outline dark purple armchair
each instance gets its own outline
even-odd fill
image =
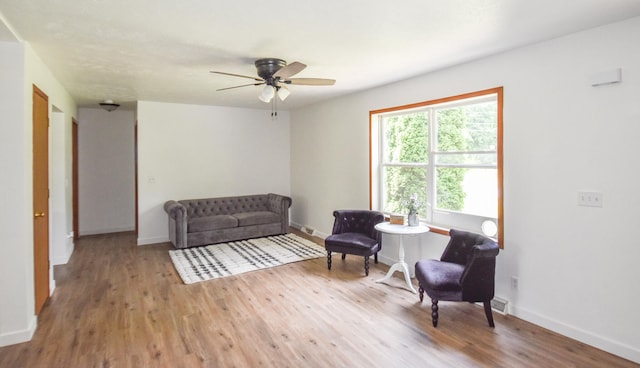
[[[450,240],[439,261],[435,260],[419,260],[415,266],[415,275],[419,282],[419,293],[420,301],[423,302],[424,292],[432,299],[432,325],[437,328],[438,318],[438,300],[451,301],[482,302],[489,325],[495,327],[490,303],[494,296],[495,278],[495,264],[499,249],[498,244],[493,240],[478,234],[452,229],[450,233]]]
[[[332,213],[335,218],[332,234],[325,239],[325,247],[327,251],[327,265],[329,270],[331,270],[332,260],[332,252],[342,253],[342,260],[344,260],[347,254],[362,256],[364,257],[365,274],[368,276],[369,272],[369,256],[374,255],[376,265],[378,261],[377,253],[381,250],[381,234],[375,229],[375,225],[384,221],[384,215],[378,211],[360,210],[337,210]]]

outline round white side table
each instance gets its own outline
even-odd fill
[[[429,227],[423,225],[411,226],[391,224],[387,222],[383,222],[376,225],[375,229],[383,233],[395,235],[399,235],[399,261],[391,266],[388,272],[383,278],[375,281],[379,283],[383,283],[390,279],[397,270],[403,272],[408,289],[414,293],[417,293],[411,282],[408,266],[404,259],[405,255],[404,253],[403,238],[406,236],[416,235],[426,233],[430,231]]]

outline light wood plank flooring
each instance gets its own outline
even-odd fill
[[[80,238],[69,264],[55,267],[57,288],[41,314],[37,331],[31,342],[0,348],[0,367],[453,367],[634,367],[638,365],[512,317],[495,314],[496,329],[488,327],[482,308],[472,304],[441,302],[439,328],[432,328],[430,317],[430,303],[419,304],[418,296],[402,288],[403,280],[395,277],[391,286],[375,283],[389,268],[372,262],[371,274],[365,278],[362,257],[347,256],[346,262],[335,255],[332,270],[326,269],[326,257],[191,285],[183,285],[168,256],[169,244],[136,247],[134,233],[118,233]]]

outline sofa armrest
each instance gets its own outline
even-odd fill
[[[186,207],[177,201],[171,200],[164,203],[164,210],[168,213],[169,231],[169,238],[175,248],[185,248],[187,245],[187,223],[188,223]]]
[[[283,234],[289,232],[289,209],[292,203],[292,199],[289,197],[276,194],[272,193],[267,194],[269,210],[279,215],[281,219],[282,229],[281,230]]]
[[[166,202],[165,201],[164,208],[165,212],[172,218],[175,220],[179,217],[187,216],[186,215],[186,208],[180,203],[174,200],[170,200]]]
[[[267,194],[269,210],[275,213],[280,214],[284,212],[288,212],[288,210],[291,205],[292,201],[290,197],[288,197],[272,193]]]

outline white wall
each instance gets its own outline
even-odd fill
[[[640,17],[552,40],[390,85],[291,112],[293,223],[315,227],[322,234],[330,233],[333,220],[331,213],[336,208],[369,208],[368,111],[418,102],[500,86],[504,86],[504,153],[505,248],[498,257],[496,294],[509,300],[514,315],[640,363],[640,316],[636,311],[640,296],[636,291],[640,273],[635,263],[640,256],[640,248],[631,233],[637,224],[637,209],[640,205],[640,193],[635,188],[640,177],[634,159],[640,156],[640,102],[640,49],[636,37],[640,32]],[[622,84],[594,88],[588,79],[592,73],[622,67]],[[577,207],[577,191],[601,191],[604,195],[604,208]],[[446,239],[438,239],[430,251],[434,234],[419,241],[420,250],[407,250],[416,253],[439,253]],[[396,245],[385,240],[382,259],[396,259]],[[519,277],[519,290],[511,290],[510,276]]]
[[[270,111],[262,110],[138,101],[139,228],[138,245],[168,241],[168,219],[163,207],[165,201],[184,199],[256,194],[272,192],[286,195],[290,194],[290,178],[289,113],[280,111],[277,120],[271,120]]]
[[[79,112],[78,127],[78,174],[79,230],[80,236],[96,234],[135,230],[135,155],[134,138],[135,116],[134,111],[120,110],[109,112],[99,108],[80,108]]]
[[[31,195],[29,191],[33,185],[26,180],[31,163],[25,153],[32,147],[26,138],[24,110],[24,73],[25,55],[24,46],[18,43],[0,43],[0,111],[2,131],[0,135],[0,171],[2,175],[0,182],[0,207],[7,210],[0,212],[0,249],[3,255],[0,259],[0,267],[3,277],[0,278],[0,346],[30,339],[36,323],[33,313],[34,306],[33,299],[33,231],[29,224],[33,211],[28,205]],[[27,312],[30,306],[32,314]]]
[[[0,249],[3,255],[0,259],[0,266],[3,276],[0,280],[0,346],[26,341],[30,339],[37,325],[34,297],[33,260],[32,139],[32,85],[37,85],[49,98],[49,116],[53,116],[54,106],[56,111],[64,114],[65,136],[71,137],[71,118],[76,115],[77,108],[71,97],[37,56],[28,44],[18,42],[0,43],[0,114],[2,118],[2,133],[0,137],[0,172],[2,172],[0,203],[5,210],[0,213]],[[71,164],[70,147],[64,147],[65,154],[53,156],[64,160],[65,172],[70,172]],[[63,216],[68,218],[72,203],[66,199],[67,209]],[[71,188],[62,191],[66,197],[71,194]],[[51,280],[51,292],[55,286],[55,281]],[[53,191],[58,191],[57,187],[49,187]],[[50,217],[50,224],[55,220]],[[54,182],[49,185],[59,185]],[[50,275],[54,274],[50,268]]]
[[[72,235],[72,211],[68,217],[67,212],[72,204],[67,202],[72,199],[72,183],[71,172],[67,171],[67,147],[72,147],[71,137],[67,136],[66,115],[55,108],[50,118],[49,137],[49,154],[50,208],[50,257],[52,265],[66,264],[73,252],[74,245]]]

